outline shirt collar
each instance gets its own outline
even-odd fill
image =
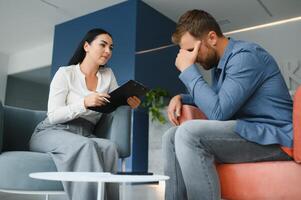
[[[85,74],[82,74],[84,73],[80,70],[80,66],[79,62],[76,66],[76,70],[78,74],[79,74],[81,78],[85,78]]]
[[[77,71],[78,73],[81,77],[82,78],[86,79],[85,78],[85,74],[80,70],[80,65],[79,62],[76,66]],[[96,75],[97,75],[98,79],[101,75],[101,71],[105,70],[102,68],[104,67],[100,67]]]
[[[235,40],[231,38],[229,38],[229,41],[227,47],[226,47],[223,55],[218,64],[217,69],[223,69],[225,66],[226,62],[230,56],[232,52],[234,44],[235,44]]]

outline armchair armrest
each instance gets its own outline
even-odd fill
[[[293,143],[293,156],[295,161],[299,163],[301,163],[301,123],[301,85],[297,90],[294,96],[293,113],[293,138],[294,142]]]
[[[98,123],[95,128],[94,133],[97,137],[108,139],[114,142],[117,146],[118,153],[120,158],[124,158],[130,156],[131,146],[130,147],[131,135],[131,110],[129,106],[120,106],[113,112],[109,114],[103,114],[103,115]]]
[[[194,106],[188,105],[183,105],[181,111],[181,117],[180,115],[179,120],[180,124],[181,124],[186,121],[188,120],[197,119],[208,119],[204,113],[198,108]]]

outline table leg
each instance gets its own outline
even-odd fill
[[[100,182],[98,182],[98,189],[97,196],[97,200],[104,200],[104,183]]]
[[[125,200],[126,198],[125,192],[126,190],[125,191],[126,184],[124,181],[122,184],[122,190],[121,188],[122,192],[121,190],[122,197],[121,200]]]

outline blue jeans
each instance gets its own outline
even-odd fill
[[[163,136],[163,142],[164,168],[165,174],[171,178],[166,183],[165,200],[183,200],[187,199],[192,200],[217,200],[221,199],[220,185],[218,175],[215,166],[215,162],[222,163],[236,163],[262,161],[287,160],[292,160],[289,156],[281,150],[280,146],[276,144],[272,145],[261,145],[246,140],[234,132],[236,121],[195,120],[194,120],[186,122],[179,126],[170,128]]]

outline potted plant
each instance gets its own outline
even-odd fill
[[[148,109],[149,117],[149,130],[148,134],[149,140],[148,138],[149,143],[148,162],[148,170],[156,174],[163,174],[163,168],[162,145],[162,137],[164,133],[172,126],[167,120],[166,105],[167,107],[170,97],[169,93],[164,89],[160,88],[156,88],[147,93],[142,105],[144,108]]]
[[[166,119],[162,113],[162,109],[167,105],[167,101],[169,100],[170,96],[168,92],[164,89],[160,88],[155,88],[147,93],[144,100],[142,104],[142,106],[148,109],[152,122],[157,121],[161,123],[161,124],[165,124],[167,120]]]

